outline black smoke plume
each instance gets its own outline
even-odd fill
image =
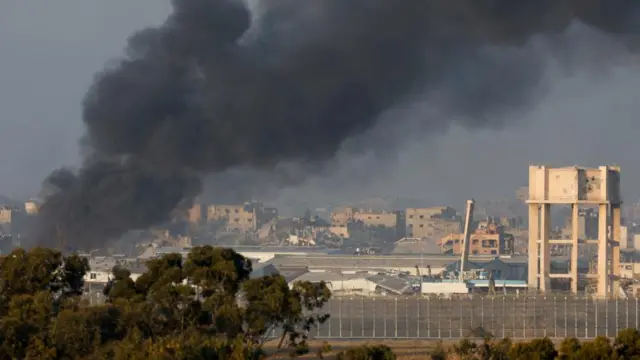
[[[39,230],[32,240],[39,244],[57,244],[58,240],[77,248],[97,247],[127,231],[167,220],[174,208],[187,205],[198,189],[201,176],[241,167],[268,172],[282,162],[321,164],[331,160],[344,141],[375,126],[378,115],[418,93],[428,93],[435,105],[469,127],[501,126],[505,115],[527,105],[543,71],[543,62],[538,56],[498,56],[487,48],[518,48],[535,36],[553,38],[577,19],[625,41],[639,30],[640,2],[632,0],[401,0],[325,0],[261,2],[267,10],[254,25],[251,12],[238,0],[173,0],[173,11],[162,26],[139,31],[130,38],[123,58],[98,74],[85,99],[83,116],[90,155],[79,172],[57,171],[46,182],[58,187],[41,208]],[[425,133],[450,126],[444,118],[424,118]]]

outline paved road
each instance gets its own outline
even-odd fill
[[[468,299],[382,298],[333,298],[324,310],[332,315],[329,321],[312,333],[317,338],[448,338],[483,337],[485,333],[498,337],[521,338],[574,336],[580,338],[592,338],[599,335],[606,336],[614,336],[618,330],[630,327],[638,327],[638,303],[637,299],[614,301],[597,301],[590,299],[567,299],[563,297],[553,298],[476,297]]]

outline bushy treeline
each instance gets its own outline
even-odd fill
[[[87,260],[75,255],[65,256],[55,250],[40,248],[27,251],[19,249],[0,257],[0,359],[114,359],[118,360],[171,359],[198,360],[202,359],[237,360],[263,359],[268,355],[264,345],[269,335],[275,330],[282,335],[270,353],[282,351],[293,357],[308,353],[307,335],[312,328],[328,319],[328,315],[317,312],[330,299],[330,292],[324,283],[299,282],[291,288],[281,275],[250,278],[251,262],[232,250],[205,246],[194,248],[186,258],[178,254],[170,254],[147,262],[147,271],[134,281],[126,269],[114,268],[112,280],[105,286],[106,305],[90,306],[83,300],[84,276],[90,270]],[[464,340],[447,351],[440,346],[431,354],[431,359],[536,360],[556,359],[569,360],[640,360],[640,332],[635,328],[620,332],[613,341],[602,337],[584,343],[570,337],[556,347],[548,338],[516,343],[507,340],[489,340],[479,343]],[[337,355],[339,360],[393,360],[397,357],[389,347],[382,345],[368,345],[345,350]],[[321,358],[326,346],[315,355]]]
[[[582,342],[575,338],[567,338],[556,347],[550,339],[546,338],[533,340],[529,342],[512,342],[507,339],[497,341],[488,339],[481,343],[477,343],[469,340],[463,340],[449,349],[444,349],[440,343],[430,354],[430,360],[640,360],[640,332],[636,329],[627,329],[619,332],[613,341],[604,337],[598,337],[591,341]],[[364,345],[348,349],[338,354],[338,360],[395,360],[396,356],[388,346],[380,345]]]
[[[250,279],[251,262],[232,250],[205,246],[194,248],[186,258],[174,253],[147,262],[148,271],[133,281],[127,269],[114,268],[114,279],[104,288],[107,304],[89,307],[83,299],[83,279],[89,268],[87,260],[74,255],[66,256],[55,250],[40,248],[27,251],[19,249],[0,258],[0,359],[190,359],[256,359],[264,357],[264,343],[275,328],[282,336],[277,347],[294,355],[308,352],[307,334],[311,328],[325,321],[328,315],[316,313],[329,299],[330,293],[325,284],[297,283],[291,288],[282,276],[268,276]]]

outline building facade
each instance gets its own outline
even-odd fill
[[[436,236],[441,236],[444,234],[461,233],[461,219],[457,214],[455,210],[449,207],[433,207],[431,208],[407,208],[405,212],[406,236],[420,238],[426,238]]]
[[[257,222],[255,208],[242,205],[210,205],[207,209],[207,222],[215,222],[220,221],[225,223],[225,228],[232,231],[252,231],[257,229]]]

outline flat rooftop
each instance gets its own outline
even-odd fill
[[[423,267],[430,266],[435,268],[444,267],[459,260],[460,256],[448,255],[389,255],[367,256],[345,255],[317,255],[316,254],[303,256],[295,255],[277,255],[268,262],[278,267],[287,266],[291,266],[313,268],[338,269],[390,269],[411,268],[417,266]],[[500,258],[500,260],[508,264],[526,264],[527,260],[526,256],[520,256],[522,257]],[[469,256],[470,261],[478,263],[484,263],[492,261],[497,257],[479,256]]]

